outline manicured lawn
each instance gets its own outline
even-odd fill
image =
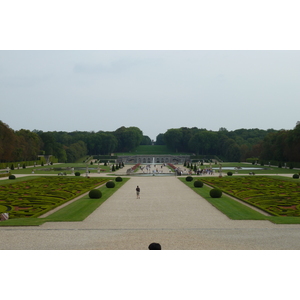
[[[47,166],[28,167],[24,169],[23,168],[12,170],[11,173],[12,174],[16,175],[21,174],[30,174],[34,171],[35,174],[43,175],[44,174],[58,175],[58,173],[61,173],[72,174],[72,172],[71,168],[74,168],[76,173],[78,170],[81,174],[81,176],[85,176],[86,170],[87,165],[84,163],[60,163],[62,164],[58,164]],[[88,164],[88,166],[90,173],[97,173],[98,171],[98,164],[94,164],[92,165]],[[109,166],[105,166],[102,164],[100,164],[101,173],[108,172],[110,172],[110,168]]]
[[[281,224],[300,224],[300,217],[280,216],[266,216],[251,208],[235,200],[223,193],[222,198],[211,198],[209,194],[211,187],[205,186],[205,185],[201,188],[194,188],[194,181],[190,182],[186,182],[185,177],[179,178],[179,179],[188,186],[214,206],[230,218],[234,220],[268,220],[274,223]],[[205,178],[200,178],[201,179],[204,183]]]
[[[212,186],[216,187],[229,194],[243,201],[261,209],[272,215],[279,216],[300,217],[300,182],[298,178],[293,181],[289,180],[291,179],[285,180],[283,176],[281,179],[267,176],[239,176],[233,177],[227,176],[222,178],[214,177],[207,177],[202,179],[202,181]]]
[[[279,168],[276,166],[270,166],[266,165],[264,166],[248,164],[249,163],[228,162],[224,162],[226,163],[222,163],[222,172],[223,174],[227,174],[227,172],[232,172],[233,176],[242,174],[249,175],[250,172],[254,172],[257,175],[272,174],[276,175],[281,174],[291,174],[299,173],[300,171],[300,170],[285,168]],[[215,173],[219,173],[219,164],[214,164],[212,163],[211,165],[214,170],[215,168]],[[248,170],[238,169],[239,168],[256,168],[253,170]],[[205,163],[205,165],[200,167],[203,169],[204,168],[208,168],[209,164]],[[225,169],[229,167],[236,168],[238,168],[236,169],[229,169],[231,170]],[[193,165],[195,164],[194,162]]]
[[[26,217],[37,217],[65,203],[102,184],[106,183],[109,179],[97,177],[95,178],[73,177],[37,177],[27,181],[25,176],[20,181],[10,180],[10,183],[0,184],[0,204],[2,207],[7,207],[7,211],[10,215],[10,219]]]
[[[106,200],[119,188],[130,179],[123,179],[123,182],[115,182],[115,188],[109,189],[105,185],[100,187],[100,191],[102,192],[102,197],[99,199],[89,199],[88,195],[84,196],[77,200],[62,208],[56,212],[44,218],[31,217],[10,219],[4,222],[0,222],[0,226],[35,226],[43,224],[44,222],[73,221],[81,221],[83,220]],[[52,177],[46,177],[49,179]],[[88,178],[84,180],[89,180]]]
[[[236,220],[265,220],[266,218],[264,215],[242,204],[223,194],[221,198],[211,198],[209,194],[211,188],[205,185],[201,188],[194,188],[194,181],[188,182],[183,178],[178,178],[188,186],[214,206],[221,211],[230,218]]]
[[[88,195],[85,196],[63,208],[47,217],[46,220],[52,222],[67,221],[71,222],[72,221],[82,221],[88,216],[103,203],[117,190],[130,179],[126,178],[121,182],[115,182],[115,188],[108,188],[105,186],[101,187],[100,190],[102,193],[102,197],[99,199],[90,199]]]

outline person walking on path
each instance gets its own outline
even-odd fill
[[[136,189],[137,199],[140,199],[140,189],[138,185]]]

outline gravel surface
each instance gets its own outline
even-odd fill
[[[173,176],[167,177],[152,176],[148,177],[133,177],[93,213],[82,222],[49,222],[37,227],[0,227],[0,249],[5,250],[22,249],[69,250],[76,249],[81,250],[96,249],[119,250],[123,249],[130,250],[147,250],[150,242],[157,242],[161,244],[163,250],[199,250],[204,249],[209,250],[216,249],[225,250],[246,249],[250,250],[255,249],[259,250],[268,249],[300,249],[300,225],[277,225],[267,221],[241,221],[231,220]],[[136,196],[135,189],[138,184],[141,189],[140,200]]]

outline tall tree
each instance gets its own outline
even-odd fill
[[[156,138],[155,145],[165,145],[164,136],[164,135],[165,134],[162,133],[158,134]]]
[[[182,133],[181,129],[169,129],[164,135],[164,139],[167,146],[167,147],[176,152],[178,152],[180,148],[181,150]]]
[[[14,131],[6,124],[1,121],[0,122],[0,160],[4,162],[14,161],[14,152],[16,145],[16,137]]]
[[[143,134],[141,130],[139,128],[135,127],[131,127],[127,128],[123,126],[122,126],[114,132],[114,134],[118,141],[118,151],[122,151],[126,152],[134,150],[141,142],[143,138]]]
[[[37,159],[41,146],[42,142],[39,136],[35,133],[28,130],[22,129],[18,131],[16,131],[16,135],[18,138],[18,148],[16,148],[17,151],[20,150],[17,160],[33,160]]]

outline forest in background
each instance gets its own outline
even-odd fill
[[[294,129],[290,130],[278,130],[270,129],[266,130],[258,129],[238,129],[233,131],[229,131],[225,128],[220,128],[219,131],[212,131],[205,129],[183,127],[176,129],[168,129],[165,133],[161,133],[156,137],[156,141],[151,141],[148,136],[144,136],[142,130],[136,127],[125,127],[123,126],[112,132],[99,131],[97,132],[75,131],[71,132],[55,131],[44,132],[39,130],[30,131],[25,129],[15,131],[6,124],[0,121],[0,162],[10,162],[36,160],[38,155],[42,154],[55,156],[59,162],[74,162],[80,158],[87,155],[110,155],[111,153],[130,152],[140,145],[150,145],[153,143],[157,145],[165,145],[173,152],[184,152],[196,155],[215,155],[226,161],[245,161],[250,158],[260,159],[265,161],[300,162],[299,148],[300,146],[300,122],[297,123]]]

